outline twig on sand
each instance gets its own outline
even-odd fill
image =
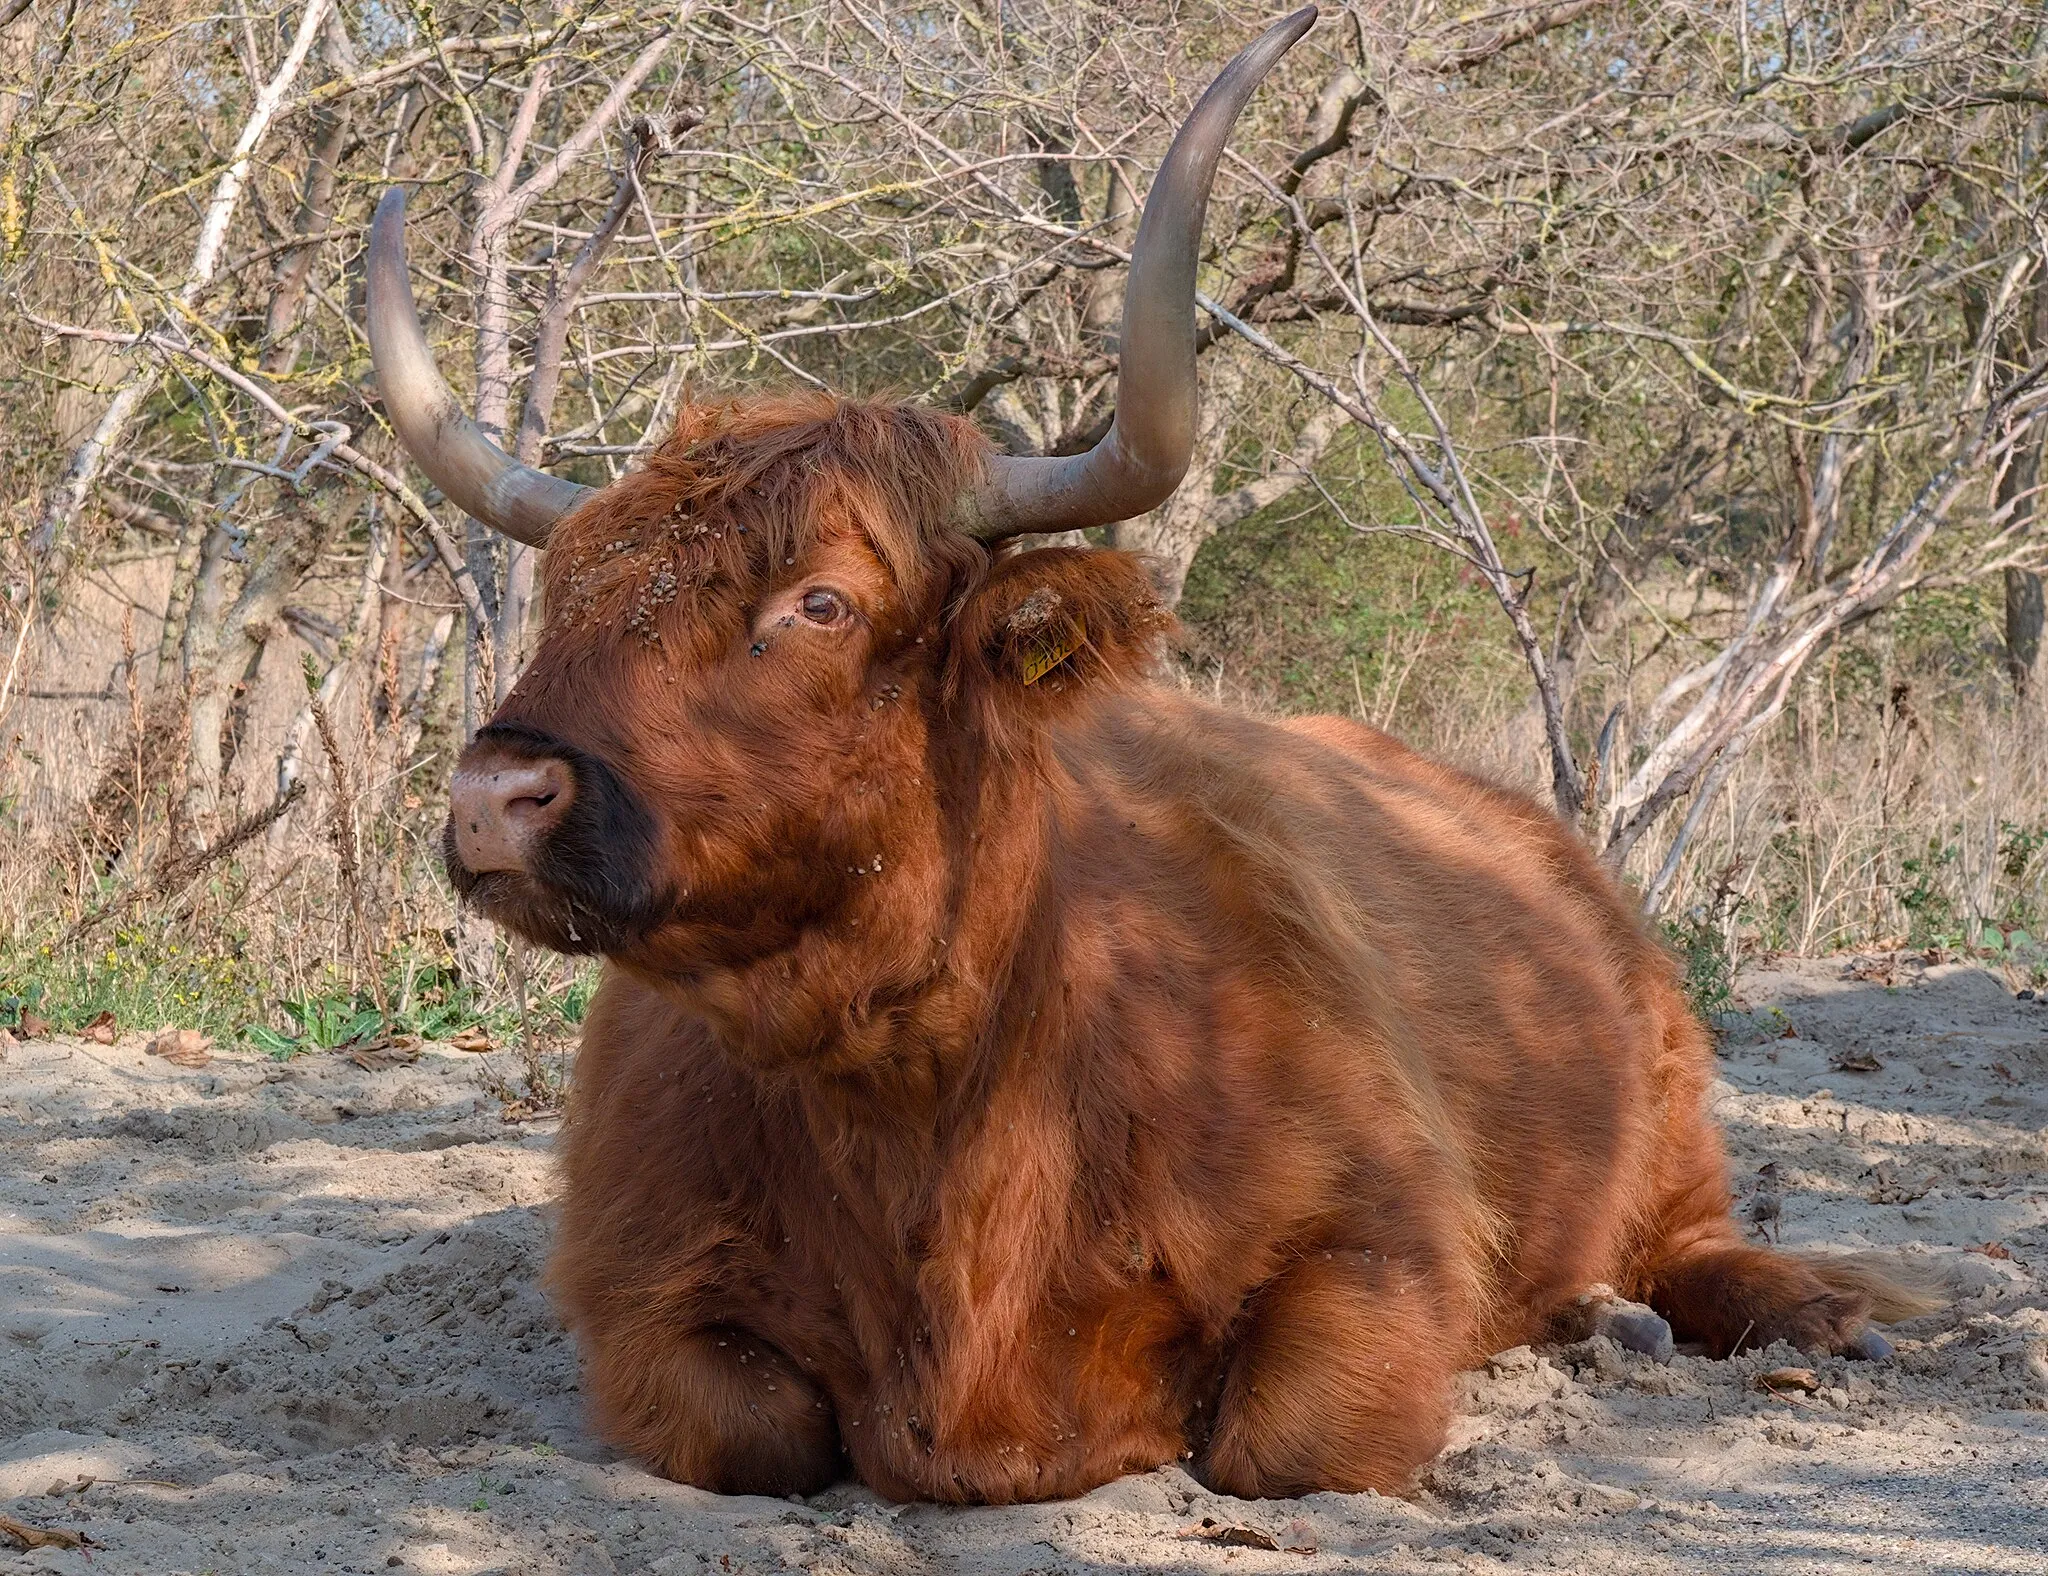
[[[38,1528],[0,1515],[0,1533],[14,1540],[25,1550],[49,1547],[72,1550],[102,1547],[97,1541],[82,1533],[60,1528]]]

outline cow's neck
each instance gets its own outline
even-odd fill
[[[749,959],[665,982],[691,1010],[709,1020],[734,1059],[776,1078],[794,1080],[853,1120],[865,1109],[893,1131],[909,1125],[936,1134],[989,1069],[1026,1030],[1050,975],[1046,952],[1057,943],[1056,897],[1043,877],[1053,790],[1040,772],[1013,770],[965,773],[966,791],[933,807],[932,824],[914,830],[863,875],[840,909],[793,930],[781,945]]]
[[[935,1395],[988,1395],[1030,1371],[1030,1329],[1058,1297],[1051,1266],[1074,1257],[1071,1233],[1102,1225],[1071,1206],[1088,1181],[1072,1109],[1084,1073],[1072,1064],[1069,913],[1061,906],[1076,900],[1070,846],[1075,826],[1093,824],[1092,798],[1048,753],[1035,763],[1010,760],[984,773],[951,769],[932,835],[917,840],[933,862],[888,861],[846,923],[818,926],[797,945],[730,982],[734,1000],[755,1004],[749,1032],[791,1036],[736,1043],[735,1055],[794,1098],[827,1193],[849,1223],[847,1251],[896,1273],[847,1277],[880,1300],[865,1313],[873,1329],[924,1331],[931,1343],[901,1382]],[[1080,889],[1097,942],[1112,915]],[[806,1033],[823,1037],[824,1053],[793,1057],[787,1047]]]
[[[1045,1306],[1050,1271],[1073,1224],[1070,1202],[1081,1179],[1069,1108],[1074,1085],[1060,1053],[1057,1002],[1065,988],[1059,891],[1048,872],[1058,789],[1036,770],[990,773],[990,791],[954,810],[942,874],[948,883],[936,966],[887,1013],[874,1014],[841,1041],[841,1062],[813,1062],[793,1072],[817,1157],[842,1205],[859,1209],[867,1251],[898,1262],[904,1274],[878,1283],[906,1301],[870,1310],[881,1329],[902,1318],[931,1342],[903,1381],[928,1395],[988,1395],[1026,1371],[1029,1327]],[[879,895],[883,903],[916,898],[905,892]]]

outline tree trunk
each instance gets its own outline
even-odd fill
[[[385,571],[393,556],[394,530],[372,515],[365,563],[360,577],[357,601],[349,624],[336,645],[334,656],[315,693],[303,703],[288,726],[276,767],[276,795],[281,801],[301,778],[305,740],[314,727],[314,700],[327,709],[334,706],[373,620],[381,617],[385,611]],[[372,697],[365,704],[375,705]]]
[[[308,0],[290,46],[273,77],[259,90],[205,208],[193,255],[175,300],[186,312],[195,309],[215,279],[232,222],[254,166],[256,152],[286,100],[318,33],[327,20],[329,0]],[[138,360],[135,370],[113,396],[87,436],[76,447],[57,486],[50,493],[31,539],[31,549],[42,562],[45,600],[54,597],[68,567],[71,529],[111,454],[120,448],[132,419],[158,376],[154,367]]]
[[[2044,671],[2042,648],[2044,615],[2043,578],[2039,571],[2009,566],[2004,572],[2004,640],[2007,669],[2017,695],[2039,708],[2048,706],[2048,671]],[[1999,480],[1998,506],[2013,508],[2012,525],[2025,535],[2038,528],[2040,515],[2036,490],[2041,480],[2044,438],[2030,435]],[[2048,268],[2038,274],[2009,359],[2015,367],[2030,364],[2048,338]],[[2037,119],[2033,141],[2048,127]]]
[[[218,813],[223,790],[225,730],[237,682],[259,659],[267,642],[278,629],[278,616],[312,566],[330,534],[328,524],[312,501],[287,500],[288,513],[273,526],[264,551],[250,568],[235,602],[223,612],[227,549],[232,539],[225,528],[217,528],[208,546],[186,631],[186,691],[189,697],[188,756],[181,823],[187,838],[201,838]]]
[[[2042,573],[2009,566],[2004,572],[2005,647],[2008,671],[2018,695],[2038,706],[2048,699],[2048,670],[2043,663],[2044,590]]]
[[[1203,359],[1204,382],[1195,447],[1186,476],[1172,498],[1149,514],[1112,526],[1110,539],[1117,548],[1141,554],[1162,604],[1170,609],[1178,604],[1194,557],[1216,528],[1208,519],[1215,498],[1215,482],[1227,453],[1245,381],[1244,360],[1228,352],[1219,352]]]
[[[266,321],[266,345],[260,369],[273,376],[288,374],[298,359],[300,310],[308,293],[333,212],[336,169],[350,134],[349,116],[345,108],[321,113],[303,184],[301,203],[294,229],[303,244],[281,255]]]
[[[510,248],[513,229],[534,201],[554,188],[568,168],[586,154],[673,45],[677,32],[672,27],[653,38],[611,85],[604,100],[521,181],[520,175],[542,103],[552,88],[553,60],[545,54],[535,63],[495,162],[495,172],[479,191],[467,256],[476,280],[475,423],[499,447],[508,447],[513,376],[511,319]],[[464,736],[471,734],[505,697],[516,680],[535,583],[536,550],[501,537],[479,521],[466,520],[465,556],[491,624],[469,628]]]
[[[1288,451],[1272,456],[1264,473],[1223,493],[1214,490],[1228,458],[1230,437],[1242,415],[1241,403],[1247,382],[1247,363],[1237,352],[1220,347],[1200,362],[1204,379],[1200,423],[1189,471],[1175,495],[1152,513],[1111,527],[1111,544],[1144,556],[1163,605],[1172,609],[1180,600],[1193,559],[1209,538],[1301,488],[1336,437],[1351,423],[1345,413],[1332,405],[1318,406],[1296,432]]]

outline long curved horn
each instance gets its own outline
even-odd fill
[[[1123,313],[1116,412],[1109,432],[1089,452],[1065,457],[994,456],[983,481],[965,501],[963,528],[983,540],[1101,525],[1135,517],[1157,506],[1173,493],[1187,470],[1195,442],[1197,397],[1194,302],[1197,257],[1208,196],[1226,139],[1252,92],[1278,59],[1314,25],[1319,13],[1312,4],[1275,24],[1235,57],[1208,88],[1177,135],[1152,185],[1131,256]]]
[[[503,452],[467,415],[439,374],[420,323],[408,277],[404,233],[406,199],[403,189],[394,186],[383,195],[375,212],[368,251],[367,282],[368,338],[385,411],[412,460],[465,512],[517,541],[542,548],[555,521],[592,493],[591,489],[525,466]]]

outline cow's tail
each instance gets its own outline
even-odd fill
[[[1883,1324],[1897,1323],[1937,1311],[1953,1300],[1953,1289],[1947,1277],[1936,1267],[1898,1254],[1876,1251],[1845,1253],[1799,1251],[1789,1255],[1798,1258],[1833,1291],[1867,1301],[1869,1318]]]

